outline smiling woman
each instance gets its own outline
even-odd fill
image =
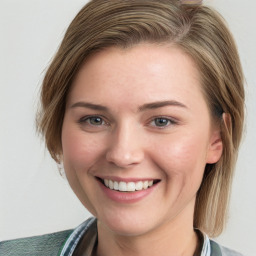
[[[72,188],[80,200],[98,220],[98,234],[102,233],[110,237],[113,232],[108,233],[105,226],[118,234],[140,236],[157,232],[163,233],[167,244],[171,240],[178,240],[177,226],[187,233],[187,239],[182,237],[181,241],[189,244],[197,240],[193,230],[193,216],[196,194],[200,186],[206,164],[218,162],[222,152],[222,142],[220,134],[220,128],[211,118],[207,104],[201,91],[200,76],[195,64],[183,51],[171,45],[155,45],[142,43],[127,49],[109,48],[94,55],[81,68],[77,75],[67,98],[66,109],[62,129],[62,155],[67,177]],[[93,102],[103,107],[92,108],[85,102]],[[133,193],[121,193],[128,190]],[[76,102],[84,102],[82,106]],[[192,247],[191,254],[196,248]]]
[[[34,250],[43,251],[47,239],[49,255],[176,255],[226,256],[240,254],[219,245],[207,237],[220,234],[224,226],[233,171],[242,133],[244,113],[244,99],[243,76],[237,51],[231,35],[218,13],[196,1],[162,0],[158,1],[140,0],[133,1],[113,0],[95,0],[89,2],[78,14],[69,26],[61,45],[44,78],[41,94],[42,109],[38,118],[38,126],[45,138],[48,149],[55,161],[63,164],[69,184],[80,201],[95,217],[86,221],[73,231],[55,234],[53,239],[48,236],[2,243],[5,252],[11,251],[17,245],[34,244],[15,255],[32,255]]]

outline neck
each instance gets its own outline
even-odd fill
[[[157,228],[142,235],[136,235],[130,236],[117,234],[111,231],[101,223],[98,221],[98,241],[97,256],[109,256],[115,255],[126,256],[130,255],[137,256],[156,256],[154,255],[163,256],[191,256],[195,253],[198,243],[198,239],[193,227],[193,218],[184,218],[184,220],[166,222]]]

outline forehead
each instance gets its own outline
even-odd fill
[[[113,47],[103,50],[91,56],[84,64],[79,71],[73,83],[69,97],[69,101],[88,100],[100,99],[101,101],[118,98],[124,102],[126,100],[134,103],[144,101],[150,101],[169,100],[171,96],[177,98],[174,100],[182,100],[187,96],[187,101],[191,98],[202,98],[200,78],[200,74],[192,58],[177,47],[169,45],[162,45],[148,44],[144,43],[125,49]]]
[[[95,53],[88,57],[80,69],[75,80],[80,77],[82,72],[85,72],[93,74],[100,73],[112,74],[119,71],[125,73],[131,77],[131,73],[137,76],[146,70],[152,75],[156,75],[158,70],[166,70],[182,73],[186,73],[190,72],[190,75],[195,79],[199,79],[199,73],[196,64],[190,56],[177,46],[165,43],[161,44],[141,43],[127,48],[115,47],[110,47]],[[172,72],[168,72],[170,76],[175,73]],[[136,68],[141,64],[140,69]]]

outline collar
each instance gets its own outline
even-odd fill
[[[76,228],[75,228],[66,241],[63,246],[59,255],[60,256],[72,256],[78,244],[82,239],[85,234],[89,232],[90,229],[95,229],[97,220],[95,220],[97,219],[92,217],[87,220],[81,224]],[[209,237],[204,233],[200,231],[199,232],[201,233],[203,241],[202,250],[200,256],[211,256],[211,243]],[[88,239],[88,249],[86,254],[84,255],[91,255],[92,253],[93,248],[97,238],[96,236],[89,236]],[[95,232],[97,230],[93,230],[95,234]]]
[[[201,254],[200,256],[211,256],[211,245],[209,237],[204,233],[200,231],[203,237],[203,244]]]

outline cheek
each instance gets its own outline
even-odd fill
[[[174,176],[179,177],[183,179],[187,178],[192,179],[192,176],[197,176],[201,178],[203,174],[206,162],[206,143],[200,142],[199,136],[182,136],[171,140],[167,145],[166,141],[163,147],[153,147],[157,150],[154,152],[159,152],[159,153],[155,160],[160,167],[165,171],[167,176],[172,179]]]
[[[84,132],[80,130],[76,129],[71,129],[63,127],[62,137],[63,159],[64,164],[68,167],[66,171],[72,169],[79,172],[79,171],[90,168],[100,157],[104,150],[99,142],[98,137],[97,139],[93,136],[86,136]]]

